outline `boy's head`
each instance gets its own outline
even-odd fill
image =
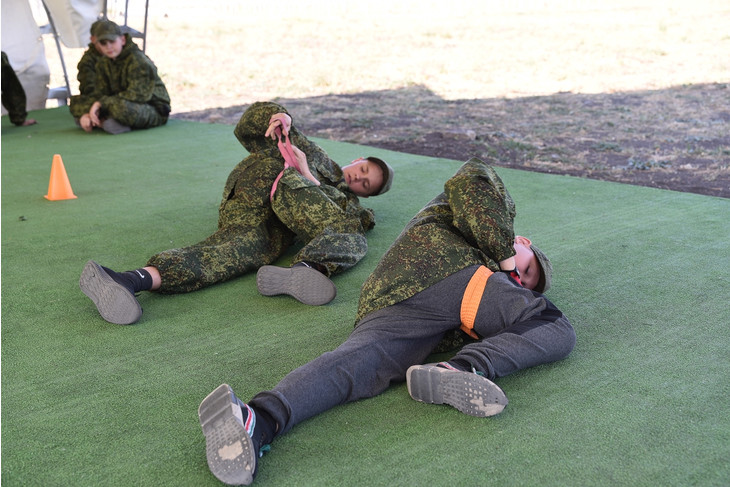
[[[520,275],[521,280],[524,287],[543,293],[547,291],[551,284],[552,270],[552,266],[546,255],[527,238],[522,236],[516,236],[514,246],[516,254],[515,257],[515,263]]]
[[[342,168],[345,180],[352,191],[359,196],[366,197],[384,194],[391,188],[394,172],[392,167],[384,161],[375,157],[359,158],[346,166]]]
[[[96,37],[98,41],[109,40],[107,41],[112,41],[123,35],[121,27],[114,22],[109,20],[100,20],[92,23],[91,34]]]
[[[96,37],[96,40],[100,47],[102,54],[114,60],[121,53],[122,49],[126,43],[126,39],[119,25],[109,20],[103,20],[98,22],[92,34]]]
[[[383,175],[383,180],[382,184],[380,188],[374,195],[381,195],[385,193],[391,189],[392,183],[394,175],[394,170],[388,163],[381,159],[371,156],[366,158],[380,167],[382,171]]]

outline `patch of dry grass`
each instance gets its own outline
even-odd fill
[[[203,2],[196,0],[158,0],[150,2],[147,51],[158,67],[171,93],[175,112],[234,105],[278,97],[292,98],[393,89],[421,84],[444,99],[461,99],[533,96],[560,92],[597,93],[665,88],[682,84],[730,81],[727,61],[730,57],[730,5],[726,1],[626,0],[587,2],[574,0],[505,2],[496,0],[367,2],[361,4],[320,0],[259,3],[222,0]],[[130,25],[141,25],[139,15],[145,8],[140,0],[130,2]],[[73,79],[81,49],[65,53]],[[55,45],[48,43],[47,54],[52,65],[55,61]],[[52,66],[55,84],[60,70]]]

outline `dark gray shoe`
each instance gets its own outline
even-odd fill
[[[336,297],[336,288],[330,279],[320,272],[310,267],[304,266],[295,266],[287,268],[267,265],[260,268],[257,274],[257,288],[262,295],[269,296],[284,294],[288,294],[304,304],[316,306],[327,304]]]
[[[421,402],[433,404],[448,404],[466,414],[478,417],[486,417],[495,415],[501,412],[508,403],[507,398],[504,393],[498,386],[488,379],[475,373],[446,369],[433,364],[411,366],[408,370],[406,376],[408,391],[412,398]]]
[[[142,315],[142,308],[132,292],[122,285],[113,280],[105,270],[97,263],[93,261],[88,261],[85,266],[81,275],[79,283],[81,289],[95,304],[103,319],[114,324],[126,325],[136,323]]]
[[[206,453],[208,465],[212,473],[221,481],[229,485],[250,485],[255,477],[257,466],[257,448],[252,439],[256,416],[253,410],[237,398],[232,389],[226,384],[222,384],[207,396],[201,403],[198,410],[200,424],[206,439]]]
[[[101,126],[104,131],[113,135],[117,135],[131,131],[131,127],[124,125],[113,119],[107,119],[102,122]]]

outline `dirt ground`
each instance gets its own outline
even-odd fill
[[[416,154],[460,160],[491,156],[502,166],[535,171],[570,175],[730,198],[730,107],[727,103],[730,89],[726,83],[674,88],[665,92],[640,92],[591,95],[563,94],[513,99],[443,101],[423,86],[390,91],[276,100],[294,114],[301,128],[308,135]],[[174,118],[207,122],[236,124],[246,105],[174,114]]]
[[[154,61],[172,97],[173,118],[234,125],[247,105],[260,100],[275,100],[286,106],[307,135],[456,160],[492,156],[503,166],[614,181],[730,198],[730,34],[730,7],[726,0],[619,0],[588,2],[580,0],[520,0],[509,3],[495,0],[415,0],[356,2],[280,0],[275,5],[227,0],[158,0],[150,3],[146,52]],[[82,49],[69,54],[66,65],[74,67]]]

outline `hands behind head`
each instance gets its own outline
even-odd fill
[[[275,140],[276,138],[276,129],[280,127],[282,135],[288,136],[291,126],[292,120],[290,116],[285,113],[277,113],[272,115],[269,121],[269,125],[265,133],[265,137],[270,137]]]

